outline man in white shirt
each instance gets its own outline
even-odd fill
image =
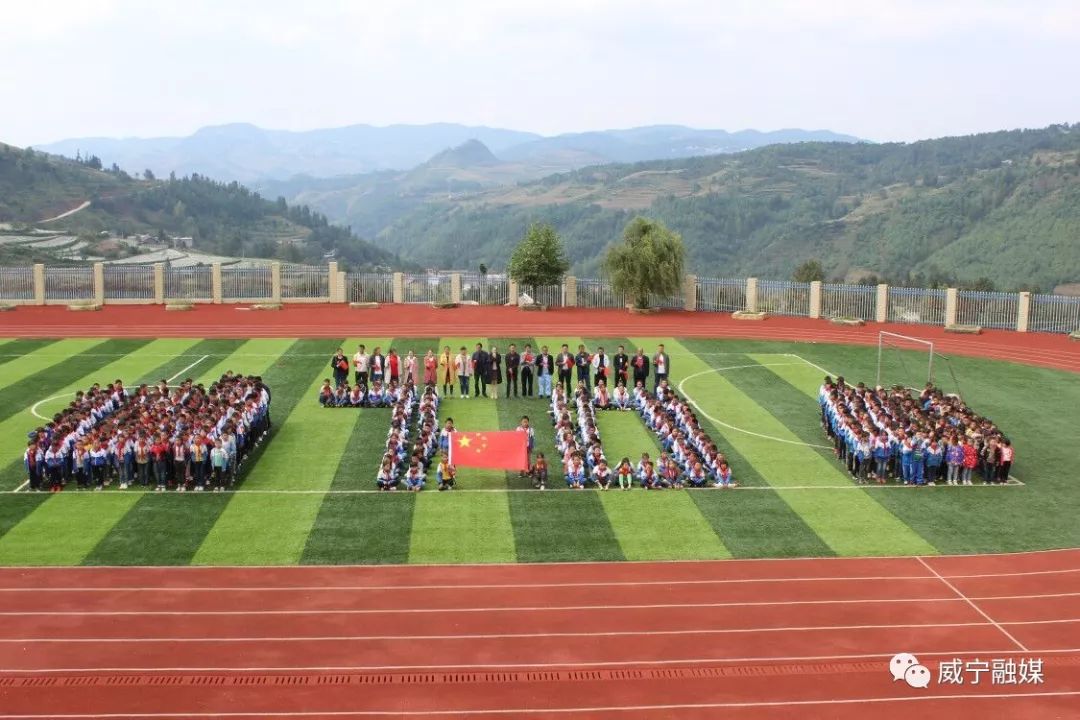
[[[653,358],[654,374],[654,391],[660,385],[662,381],[668,378],[670,371],[670,357],[665,351],[665,346],[659,343],[657,351]]]
[[[358,350],[354,355],[353,359],[355,380],[355,384],[361,384],[367,387],[368,381],[368,375],[369,357],[363,344],[358,346]]]

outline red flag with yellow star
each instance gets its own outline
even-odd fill
[[[453,432],[450,437],[449,461],[452,465],[468,467],[514,470],[528,470],[527,433],[515,431],[492,431],[490,432]]]

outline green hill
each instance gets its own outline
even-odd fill
[[[355,267],[397,264],[394,256],[353,235],[350,230],[330,224],[326,217],[303,205],[289,205],[282,199],[271,201],[236,183],[218,183],[198,175],[164,180],[133,178],[117,168],[102,170],[98,158],[76,161],[0,144],[0,221],[22,233],[33,227],[63,234],[100,237],[102,233],[125,237],[142,233],[192,238],[194,249],[207,253],[233,256],[274,257],[291,262],[322,263],[327,252]],[[40,251],[33,253],[15,245],[0,245],[0,261],[9,263],[50,260]],[[80,207],[89,200],[89,205],[63,217],[55,217]]]
[[[619,236],[623,225],[637,213],[657,217],[684,235],[691,266],[703,275],[785,277],[803,260],[819,257],[832,277],[880,276],[896,282],[942,282],[987,277],[1000,287],[1048,287],[1080,279],[1080,125],[1059,125],[1037,130],[1007,131],[902,144],[807,143],[770,146],[738,154],[593,167],[514,186],[428,200],[384,227],[378,237],[420,264],[501,265],[530,221],[550,221],[564,236],[577,273],[596,273],[604,247]]]

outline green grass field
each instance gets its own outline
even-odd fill
[[[777,342],[680,340],[669,338],[483,338],[503,349],[510,343],[641,345],[651,351],[662,340],[672,355],[672,379],[697,405],[709,431],[731,461],[741,489],[651,493],[536,491],[515,473],[461,469],[457,493],[372,493],[389,414],[383,410],[325,410],[314,399],[335,346],[393,345],[403,351],[474,343],[476,338],[380,338],[220,340],[14,340],[0,344],[0,565],[328,564],[700,559],[749,557],[890,555],[1008,551],[1080,546],[1080,491],[1075,466],[1076,408],[1080,406],[1080,375],[987,360],[952,358],[951,367],[968,403],[1003,426],[1018,448],[1013,474],[1025,484],[1006,487],[910,488],[854,486],[823,443],[815,398],[823,368],[854,381],[874,381],[877,348]],[[128,384],[178,376],[210,381],[226,370],[263,375],[273,391],[273,433],[246,466],[239,491],[220,494],[154,494],[134,490],[59,494],[16,492],[25,479],[20,457],[29,430],[67,402],[76,389],[121,377]],[[537,450],[555,453],[543,400],[447,399],[439,412],[465,430],[512,429],[526,413],[536,423]],[[609,460],[657,450],[655,440],[633,414],[606,413],[598,418]],[[926,357],[912,353],[898,366],[915,373]]]

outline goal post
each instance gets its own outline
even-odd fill
[[[878,338],[876,385],[882,387],[883,381],[890,386],[898,384],[909,386],[918,381],[920,390],[924,383],[934,382],[934,342],[887,331],[879,331]],[[904,355],[918,353],[909,358]],[[925,366],[925,376],[921,373]]]

